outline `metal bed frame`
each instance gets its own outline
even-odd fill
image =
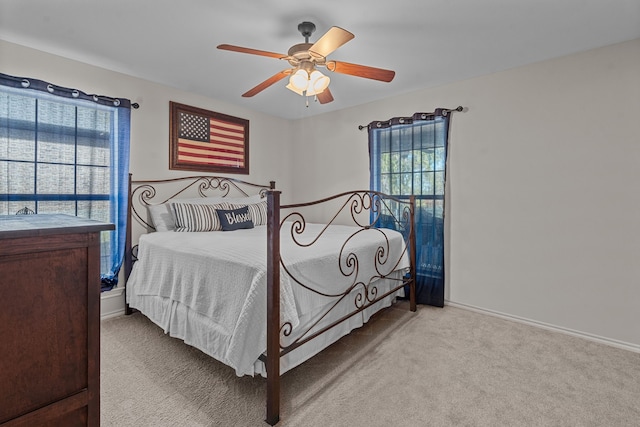
[[[153,232],[153,225],[146,215],[145,207],[187,194],[188,190],[196,190],[198,197],[209,197],[213,192],[217,196],[225,197],[235,194],[247,197],[252,191],[267,198],[267,319],[267,351],[260,358],[265,364],[267,373],[266,422],[271,425],[277,424],[280,419],[280,358],[402,288],[409,289],[410,310],[416,312],[415,287],[415,241],[414,218],[415,201],[413,195],[407,200],[368,190],[349,191],[307,203],[280,205],[281,192],[275,189],[275,182],[271,181],[268,185],[255,184],[234,178],[202,175],[160,180],[133,181],[130,175],[129,190],[129,220],[127,226],[125,261],[125,287],[137,256],[137,245],[133,245],[132,226],[133,221]],[[321,236],[319,235],[310,243],[303,243],[296,239],[305,229],[306,221],[302,211],[329,202],[339,205],[338,209],[326,225],[321,234],[342,215],[349,217],[358,230],[342,244],[338,260],[340,270],[343,276],[354,279],[351,285],[341,293],[331,295],[318,291],[297,278],[288,270],[281,257],[280,249],[282,225],[288,221],[292,222],[290,237],[298,246],[310,246]],[[297,284],[317,294],[334,299],[327,311],[299,337],[286,345],[282,343],[282,338],[290,336],[292,329],[291,323],[280,324],[280,282],[281,268]],[[347,242],[357,234],[381,225],[385,221],[390,221],[402,229],[405,242],[403,253],[397,258],[390,258],[389,242],[377,248],[374,262],[378,273],[367,281],[356,280],[359,263],[356,255],[346,249]],[[384,294],[378,295],[375,279],[387,277],[379,272],[378,266],[388,263],[397,266],[405,251],[409,253],[410,265],[409,272]],[[310,331],[339,303],[355,293],[352,311],[318,330]],[[178,189],[164,196],[158,195],[158,188],[169,184],[179,185]],[[134,311],[126,304],[126,315]]]

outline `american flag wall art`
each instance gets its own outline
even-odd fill
[[[236,173],[248,173],[248,120],[238,118],[197,108],[171,102],[171,169],[179,169]]]

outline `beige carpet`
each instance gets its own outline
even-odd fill
[[[417,313],[410,313],[403,302],[383,312],[363,328],[346,337],[306,363],[284,375],[280,426],[385,426],[640,426],[640,354],[450,306],[442,309],[420,306]],[[265,426],[265,382],[263,378],[236,377],[234,371],[200,352],[167,335],[140,314],[103,320],[101,342],[101,426],[137,426]]]

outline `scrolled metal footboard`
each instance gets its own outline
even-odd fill
[[[272,425],[279,421],[280,361],[281,357],[338,325],[404,287],[409,287],[410,310],[415,312],[415,261],[414,198],[401,199],[374,191],[364,190],[341,193],[324,199],[307,203],[280,205],[280,192],[271,190],[267,195],[269,220],[268,225],[268,259],[267,264],[268,286],[267,309],[267,352],[266,356],[267,378],[267,422]],[[299,248],[308,248],[317,243],[333,225],[346,223],[356,227],[354,232],[341,244],[336,267],[348,283],[340,292],[328,292],[318,289],[295,274],[283,260],[281,252],[281,239],[290,238]],[[281,274],[285,274],[291,281],[310,292],[332,300],[327,309],[295,339],[283,345],[283,338],[290,337],[294,326],[288,321],[280,324],[280,292]],[[360,267],[362,260],[349,247],[350,243],[362,233],[378,233],[384,237],[372,256],[375,273],[370,276],[360,277]],[[329,202],[337,203],[338,208],[317,234],[309,236],[304,234],[308,223],[300,209],[323,204]],[[392,253],[388,237],[379,227],[389,226],[401,232],[404,238],[404,245],[400,253]],[[339,304],[353,296],[353,308],[348,312],[325,326],[318,327]],[[390,278],[391,274],[396,271],[401,261],[407,254],[409,259],[409,272],[401,278]],[[378,279],[386,279],[397,282],[386,292],[379,294]]]

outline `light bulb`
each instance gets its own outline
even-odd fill
[[[303,91],[307,89],[309,78],[307,71],[300,69],[293,74],[292,74],[289,80],[289,84],[298,90]]]
[[[310,74],[309,84],[306,93],[307,96],[311,96],[316,95],[324,91],[329,85],[330,81],[329,77],[326,76],[317,70],[315,70]]]

